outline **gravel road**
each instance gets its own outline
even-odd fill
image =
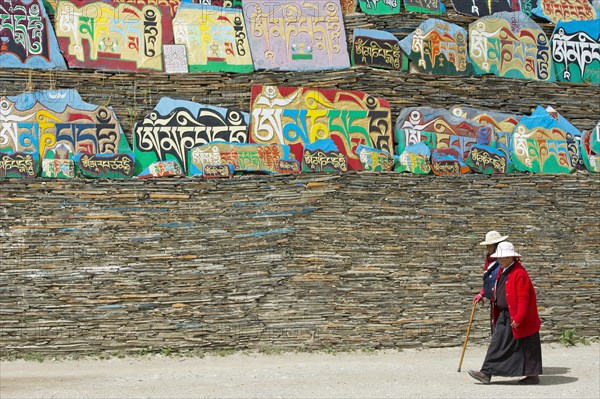
[[[519,386],[514,378],[493,378],[491,385],[482,385],[468,376],[468,369],[479,369],[486,350],[485,346],[468,347],[463,361],[462,372],[457,372],[461,347],[435,349],[327,354],[321,353],[288,353],[273,355],[237,353],[229,356],[207,356],[203,358],[187,358],[152,356],[125,359],[28,362],[23,360],[0,363],[0,398],[278,398],[484,398],[488,397],[511,398],[600,398],[600,347],[597,342],[588,346],[564,347],[557,344],[543,345],[543,375],[539,386]]]

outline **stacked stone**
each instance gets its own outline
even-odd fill
[[[168,179],[117,181],[6,180],[2,182],[0,224],[0,349],[3,355],[16,352],[81,353],[169,348],[175,350],[276,347],[321,349],[328,347],[377,348],[461,345],[471,309],[471,298],[481,287],[482,248],[477,245],[488,230],[496,229],[511,236],[537,289],[544,342],[555,341],[566,328],[575,328],[579,336],[597,336],[599,293],[598,284],[600,227],[597,222],[599,176],[581,173],[556,176],[418,176],[394,173],[349,173],[341,175],[243,176],[227,180]],[[480,342],[489,335],[488,309],[479,309],[471,337]]]

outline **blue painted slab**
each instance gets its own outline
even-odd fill
[[[589,21],[583,21],[559,22],[556,27],[552,35],[551,40],[552,56],[557,80],[575,83],[587,83],[600,84],[600,19]]]

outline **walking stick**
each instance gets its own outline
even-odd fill
[[[473,306],[468,326],[464,343],[460,359],[458,368],[458,372],[461,372],[461,367],[469,336],[470,332],[470,330],[473,320],[477,302],[473,302]]]

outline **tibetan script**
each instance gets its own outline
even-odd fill
[[[339,0],[323,1],[297,1],[275,2],[263,0],[248,0],[243,2],[246,21],[255,69],[306,70],[340,69],[350,67],[347,49],[343,19],[341,12]]]
[[[289,144],[296,160],[301,160],[304,155],[304,148],[318,140],[331,138],[342,155],[346,156],[349,170],[362,170],[362,165],[355,151],[358,146],[362,144],[392,153],[391,111],[386,100],[373,97],[363,92],[286,87],[264,86],[253,86],[252,89],[250,142],[264,144],[268,143]]]

